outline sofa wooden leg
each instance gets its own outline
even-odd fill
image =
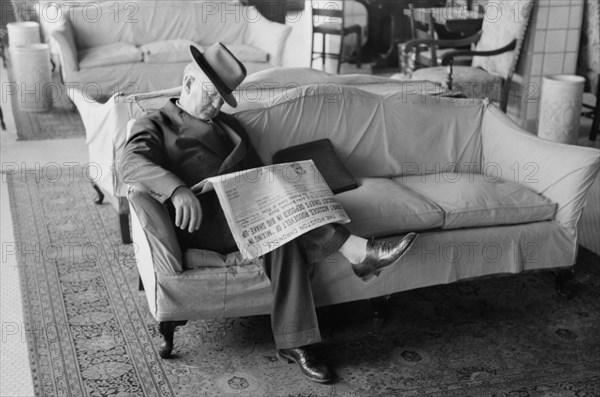
[[[384,326],[385,319],[387,312],[388,304],[387,304],[391,297],[391,295],[382,296],[370,299],[372,305],[373,315],[373,320],[376,326]]]
[[[555,284],[556,290],[559,296],[567,300],[569,300],[575,296],[576,290],[576,283],[574,282],[574,278],[576,273],[576,269],[574,265],[572,268],[564,270],[558,271],[556,274],[556,279]]]
[[[163,342],[159,348],[159,356],[163,359],[167,359],[172,358],[172,354],[175,330],[177,326],[182,326],[186,324],[187,320],[183,321],[165,321],[159,323],[159,331],[163,337]]]
[[[129,214],[119,214],[120,230],[123,244],[130,244],[132,243],[131,234],[130,236],[129,218]]]
[[[119,197],[118,202],[118,211],[119,215],[120,231],[123,244],[131,244],[132,240],[130,231],[129,218],[129,212],[128,203],[125,198]]]
[[[104,195],[100,188],[94,183],[92,183],[92,186],[94,190],[95,190],[97,195],[95,199],[94,198],[94,203],[99,205],[103,203],[104,197]]]

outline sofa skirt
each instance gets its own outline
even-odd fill
[[[335,254],[315,266],[312,276],[312,287],[316,305],[321,306],[371,298],[419,288],[500,274],[509,274],[535,270],[567,267],[574,264],[577,252],[576,238],[554,221],[527,224],[478,228],[422,232],[407,254],[395,264],[383,270],[378,279],[365,283],[354,275],[348,262],[340,254]],[[260,264],[220,268],[198,268],[177,273],[156,273],[156,312],[152,314],[159,321],[232,317],[269,314],[271,309],[272,295],[270,283]]]

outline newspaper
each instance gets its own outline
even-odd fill
[[[233,236],[240,252],[245,259],[252,259],[265,254],[306,232],[329,223],[346,223],[350,220],[340,203],[336,199],[312,160],[278,164],[207,178],[191,188],[196,193],[203,193],[214,189],[218,197]]]

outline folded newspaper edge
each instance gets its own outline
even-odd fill
[[[350,219],[341,205],[337,200],[312,160],[275,164],[217,176],[205,179],[192,187],[192,191],[200,194],[211,190],[215,190],[233,236],[240,252],[245,259],[253,259],[267,253],[309,231],[329,223],[349,223]]]

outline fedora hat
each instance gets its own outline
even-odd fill
[[[221,43],[217,42],[209,47],[202,53],[194,46],[190,46],[190,51],[192,56],[195,61],[215,86],[219,93],[228,104],[233,107],[237,107],[237,103],[231,92],[243,81],[247,74],[245,66]]]

